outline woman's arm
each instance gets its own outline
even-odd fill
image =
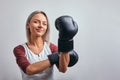
[[[29,65],[26,69],[26,74],[30,75],[38,73],[43,71],[49,67],[51,66],[51,65],[48,59],[46,60],[45,60],[37,62],[34,63]]]
[[[58,63],[57,67],[59,70],[59,71],[64,73],[65,72],[66,72],[68,65],[68,64],[70,60],[69,53],[67,52],[61,52],[59,55],[59,65]],[[58,48],[55,44],[51,43],[50,46],[50,50],[51,48],[52,53],[58,52]]]
[[[68,70],[67,69],[70,59],[70,57],[68,52],[61,52],[59,58],[59,71],[64,73]]]
[[[29,75],[35,74],[43,71],[49,67],[51,66],[51,65],[48,59],[46,60],[41,61],[31,64],[29,62],[25,56],[25,51],[23,46],[19,45],[20,46],[15,47],[13,51],[14,54],[16,58],[16,61],[18,65],[21,69],[22,71],[23,69],[23,72]]]

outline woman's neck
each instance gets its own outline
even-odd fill
[[[29,42],[30,45],[34,46],[39,47],[43,46],[44,42],[42,37],[31,37],[31,40]]]
[[[43,41],[42,37],[31,37],[31,40],[28,42],[27,43],[28,48],[35,54],[37,55],[41,53],[40,52],[43,50],[44,45],[44,41]]]

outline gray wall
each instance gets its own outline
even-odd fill
[[[77,35],[76,35],[74,39],[75,43],[74,45],[75,49],[78,53],[80,58],[78,63],[73,67],[69,68],[67,72],[65,73],[60,73],[55,67],[55,76],[56,80],[120,80],[120,1],[118,0],[18,0],[0,0],[0,38],[0,80],[21,80],[21,75],[18,67],[15,61],[15,58],[12,51],[15,46],[23,43],[26,42],[25,25],[25,21],[27,17],[32,11],[37,10],[41,10],[46,12],[48,16],[50,21],[51,31],[51,41],[56,44],[57,44],[58,33],[54,26],[54,22],[56,18],[62,15],[68,15],[72,16],[79,26],[79,31]]]

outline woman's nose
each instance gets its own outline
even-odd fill
[[[42,27],[42,23],[39,23],[38,27]]]

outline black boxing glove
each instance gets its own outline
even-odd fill
[[[73,38],[76,34],[78,30],[78,27],[76,23],[71,16],[62,16],[58,18],[57,18],[55,22],[56,29],[59,31],[58,48],[58,51],[61,52],[66,52],[70,51],[74,48],[73,45]]]
[[[71,51],[69,51],[70,57],[70,61],[68,67],[72,67],[73,66],[78,62],[79,58],[78,54],[73,50]]]
[[[51,65],[56,64],[60,63],[59,62],[59,53],[57,52],[49,55],[48,54],[48,58],[49,60]]]
[[[77,53],[73,50],[71,50],[70,52],[69,50],[70,59],[70,63],[69,61],[68,67],[72,67],[73,66],[77,63],[79,58]],[[51,65],[55,64],[59,64],[59,54],[61,54],[57,52],[49,55],[48,54],[48,58],[49,60]]]

